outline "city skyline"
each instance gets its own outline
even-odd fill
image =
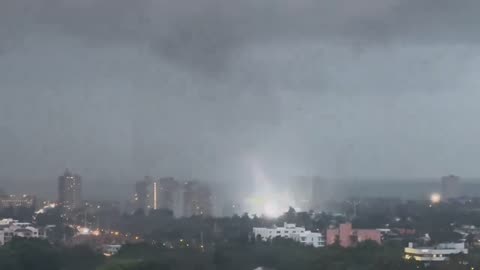
[[[22,190],[22,195],[16,195],[8,189],[4,193],[4,200],[6,204],[30,205],[39,198],[39,203],[56,202],[70,210],[81,208],[83,204],[92,201],[114,202],[121,206],[122,211],[132,213],[139,209],[148,215],[152,210],[169,209],[175,217],[198,215],[207,215],[219,216],[245,213],[275,217],[292,207],[297,211],[324,211],[331,201],[342,200],[357,200],[362,197],[371,198],[394,198],[402,200],[432,200],[433,196],[438,196],[438,201],[443,200],[447,201],[465,196],[470,197],[480,196],[480,184],[452,175],[443,176],[431,181],[403,182],[353,181],[340,184],[317,176],[291,178],[290,181],[280,183],[270,182],[262,172],[258,172],[257,183],[250,187],[251,193],[236,193],[237,197],[229,196],[223,193],[224,188],[218,183],[203,181],[195,181],[170,177],[155,177],[147,176],[142,180],[132,181],[122,193],[117,186],[115,196],[111,197],[107,195],[102,191],[96,195],[90,194],[85,196],[83,179],[77,174],[73,174],[67,169],[58,179],[57,199],[40,194],[42,193]],[[91,181],[90,185],[99,188],[96,182]],[[52,185],[47,187],[52,191]],[[353,205],[356,201],[349,201]]]
[[[436,177],[416,179],[414,178],[404,179],[394,178],[390,179],[386,182],[381,179],[358,179],[354,178],[348,179],[335,179],[331,180],[325,177],[311,176],[302,176],[301,179],[317,178],[325,182],[324,184],[339,195],[349,196],[355,194],[355,186],[361,185],[362,182],[370,186],[374,185],[386,189],[392,185],[396,186],[391,190],[397,190],[400,197],[411,198],[419,198],[434,191],[438,193],[442,191],[440,180],[440,176]],[[104,197],[109,200],[114,200],[133,196],[132,185],[143,177],[136,177],[138,178],[124,183],[118,183],[115,181],[88,179],[83,178],[83,186],[86,199],[97,199]],[[54,178],[42,181],[25,182],[21,184],[13,182],[0,182],[0,188],[5,192],[11,194],[28,194],[37,193],[40,197],[53,199],[57,198],[58,192],[56,188],[51,188],[57,186],[58,180]],[[471,195],[480,194],[480,190],[477,191],[476,186],[480,186],[480,178],[471,178],[461,177],[462,183],[471,186],[464,191]],[[420,191],[416,190],[409,194],[399,187],[403,186],[405,187],[411,184],[414,184],[420,187]],[[208,181],[210,180],[199,180],[214,186],[222,186],[223,182]],[[108,188],[114,184],[118,187],[114,191]],[[385,194],[395,195],[395,192],[388,192]],[[240,194],[247,195],[250,194],[245,191]],[[337,193],[342,190],[344,193]],[[298,177],[292,177],[293,180]],[[166,178],[164,176],[158,178]],[[187,181],[190,179],[183,179]]]

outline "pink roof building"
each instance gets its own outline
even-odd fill
[[[382,241],[382,235],[380,231],[373,229],[352,229],[352,223],[343,223],[345,224],[340,224],[339,228],[333,229],[328,229],[326,235],[326,245],[334,245],[337,241],[343,247],[349,247],[353,246],[357,243],[369,240],[374,241],[381,245]]]

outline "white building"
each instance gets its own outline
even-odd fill
[[[426,262],[439,262],[448,260],[450,256],[457,254],[468,254],[468,249],[466,248],[464,243],[444,243],[429,247],[415,247],[413,243],[409,243],[409,246],[404,249],[405,256],[403,257],[406,259],[413,259],[417,261]]]
[[[261,228],[255,227],[253,228],[253,232],[256,238],[259,236],[261,237],[263,241],[266,241],[273,238],[278,237],[291,238],[289,237],[293,234],[302,233],[306,232],[304,227],[298,227],[297,228],[295,224],[291,224],[286,223],[285,222],[283,227],[279,227],[275,226],[272,228]]]
[[[102,250],[103,248],[103,254],[106,256],[111,256],[117,254],[119,250],[120,250],[122,246],[120,245],[103,245]]]
[[[15,237],[30,238],[46,238],[45,229],[41,234],[39,229],[34,227],[31,223],[21,223],[16,220],[10,219],[4,219],[0,221],[0,246],[1,246],[10,241]]]
[[[305,231],[305,232],[297,234],[292,234],[291,238],[295,241],[303,244],[315,247],[324,247],[325,245],[325,240],[322,234],[317,232]]]
[[[324,238],[322,234],[317,232],[306,231],[304,227],[297,227],[293,224],[284,223],[284,227],[278,227],[274,226],[273,228],[261,228],[257,227],[253,228],[253,232],[255,237],[256,238],[260,237],[263,241],[267,241],[279,237],[288,238],[306,245],[311,245],[315,247],[321,247],[325,246]]]

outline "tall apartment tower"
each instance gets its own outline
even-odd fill
[[[187,217],[195,215],[210,216],[212,215],[212,196],[210,188],[208,185],[195,181],[189,181],[184,183],[183,192],[183,211],[182,215]]]
[[[82,181],[80,176],[72,173],[67,169],[63,175],[58,178],[58,203],[66,210],[73,210],[81,207],[82,203]]]
[[[149,200],[151,194],[149,194],[149,190],[151,185],[152,185],[153,181],[150,177],[146,176],[143,180],[139,181],[136,182],[135,187],[135,208],[137,209],[141,209],[147,214],[150,207]]]
[[[142,209],[147,215],[151,210],[166,209],[173,211],[176,216],[181,215],[179,208],[181,208],[182,198],[181,185],[174,178],[170,177],[155,179],[151,177],[145,177],[143,181],[138,181],[135,186],[136,191],[135,195],[136,209]]]

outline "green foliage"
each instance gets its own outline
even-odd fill
[[[126,259],[153,259],[158,258],[159,254],[160,255],[167,250],[166,249],[162,247],[154,246],[143,243],[139,243],[141,244],[128,244],[124,246],[120,249],[118,254],[117,257],[120,257]]]
[[[214,251],[213,258],[213,263],[216,267],[218,269],[224,269],[228,268],[232,261],[230,257],[228,256],[227,255],[225,251],[220,248],[218,248]]]
[[[289,222],[304,226],[309,230],[324,230],[331,224],[345,221],[343,216],[333,216],[325,213],[297,212],[292,208],[278,219],[271,219],[255,217],[251,218],[247,214],[225,218],[213,218],[201,216],[195,216],[187,218],[175,218],[170,210],[155,210],[146,215],[139,212],[134,215],[124,215],[114,229],[140,235],[149,241],[145,243],[124,245],[118,254],[110,258],[105,258],[85,246],[71,248],[54,246],[45,241],[18,239],[0,248],[0,270],[145,270],[251,270],[261,266],[276,270],[316,270],[380,270],[457,269],[461,270],[468,269],[472,265],[480,265],[480,252],[472,252],[467,255],[456,256],[449,264],[431,266],[427,268],[420,264],[402,259],[404,243],[398,242],[387,242],[382,246],[370,241],[363,242],[352,248],[343,248],[338,245],[322,248],[307,247],[288,239],[277,238],[264,242],[252,235],[252,227],[269,227],[279,223]],[[437,205],[433,207],[416,204],[406,204],[399,208],[381,207],[382,215],[371,209],[362,208],[362,212],[354,222],[359,226],[378,227],[385,222],[395,220],[388,215],[399,216],[401,220],[392,225],[412,226],[422,234],[428,232],[434,242],[443,242],[456,239],[458,235],[452,231],[452,215],[461,220],[468,221],[467,214],[460,212],[455,214],[451,205]],[[61,216],[54,212],[48,212],[37,217],[37,222],[43,224],[58,223],[58,227],[54,232],[58,240],[64,235],[70,234],[62,224]],[[474,242],[474,237],[468,237],[469,242]]]
[[[60,260],[63,270],[85,270],[94,269],[98,266],[104,263],[105,259],[103,255],[100,254],[93,251],[90,247],[86,246],[76,246],[71,248],[64,248],[60,249]]]
[[[23,270],[60,270],[60,263],[58,253],[58,251],[51,246],[46,241],[38,240],[12,239],[12,241],[0,249],[0,269]]]
[[[95,253],[90,248],[81,246],[72,248],[52,246],[48,241],[36,239],[25,239],[19,238],[13,240],[0,248],[0,270],[7,270],[95,270],[98,266],[102,264],[104,260],[103,256]]]
[[[367,215],[361,216],[354,219],[352,223],[354,228],[381,228],[385,226],[389,221],[389,217],[380,213],[373,213]]]
[[[462,238],[462,235],[458,233],[451,230],[434,230],[429,233],[432,243],[436,244],[439,243],[451,242],[455,242]]]
[[[112,268],[101,268],[101,270],[120,269],[134,269],[139,262],[150,262],[163,267],[179,270],[217,269],[242,270],[251,270],[257,267],[262,266],[278,270],[303,269],[374,270],[381,270],[385,269],[400,270],[417,269],[418,265],[402,260],[402,249],[394,246],[380,246],[374,242],[364,242],[354,248],[331,247],[318,249],[304,246],[289,240],[279,238],[269,242],[258,242],[246,245],[235,243],[230,243],[219,245],[213,250],[204,252],[192,249],[166,249],[144,244],[138,245],[131,245],[123,249],[113,259],[118,261],[106,266]]]
[[[98,269],[101,270],[168,270],[172,269],[169,265],[157,263],[158,262],[150,261],[146,262],[140,261],[126,261],[122,262],[116,262],[110,263]]]
[[[336,246],[318,249],[300,245],[294,242],[283,239],[275,239],[270,242],[251,243],[245,246],[239,243],[227,243],[217,246],[211,250],[206,250],[179,248],[165,248],[146,244],[128,245],[122,248],[119,253],[111,258],[107,259],[84,246],[70,248],[52,246],[47,241],[35,240],[16,239],[0,249],[0,269],[13,270],[218,270],[251,270],[261,266],[271,269],[280,270],[314,270],[318,269],[333,270],[416,270],[420,269],[431,270],[469,270],[471,265],[477,265],[480,257],[480,252],[473,250],[471,254],[454,256],[450,262],[428,267],[402,259],[402,248],[391,245],[380,246],[374,242],[364,242],[353,248],[344,248]]]

